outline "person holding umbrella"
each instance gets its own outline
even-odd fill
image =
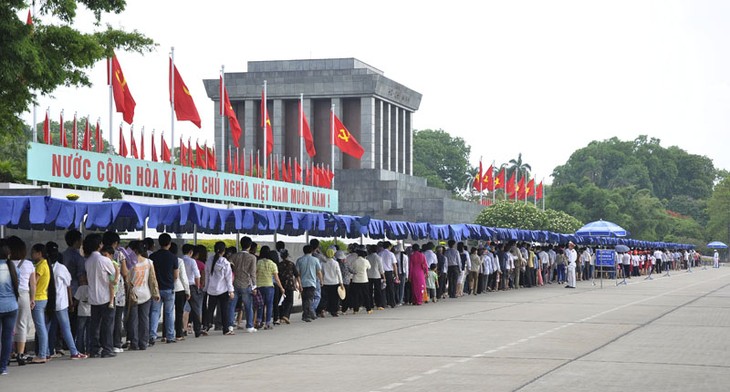
[[[719,268],[719,253],[717,249],[715,249],[713,256],[713,267],[715,268]]]

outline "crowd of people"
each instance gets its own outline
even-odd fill
[[[323,317],[337,317],[364,309],[366,313],[409,304],[418,306],[427,302],[504,290],[535,287],[556,283],[575,289],[577,280],[591,279],[597,274],[594,251],[589,248],[577,248],[575,244],[535,246],[528,243],[492,242],[470,247],[453,239],[442,245],[431,242],[406,246],[385,241],[370,245],[351,244],[344,250],[334,246],[323,249],[315,238],[302,248],[303,255],[293,260],[284,242],[277,242],[274,249],[256,244],[250,237],[242,237],[238,249],[216,241],[212,253],[203,245],[184,244],[179,247],[166,232],[157,239],[132,240],[122,247],[120,236],[113,231],[83,236],[78,230],[70,230],[65,235],[66,248],[62,253],[55,242],[28,246],[20,237],[13,236],[0,240],[0,374],[6,375],[11,358],[19,365],[44,363],[67,355],[70,359],[109,358],[127,350],[146,350],[157,343],[173,344],[191,337],[199,338],[217,330],[225,336],[235,335],[237,331],[252,333],[290,323],[295,292],[301,295],[303,322],[310,322]],[[646,275],[666,269],[690,268],[699,262],[699,254],[693,251],[631,250],[615,254],[616,265],[611,272],[626,277]],[[35,330],[35,354],[30,356],[25,348],[32,324]]]

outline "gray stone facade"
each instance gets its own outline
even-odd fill
[[[239,153],[248,156],[264,149],[261,107],[263,86],[266,80],[267,110],[272,123],[274,138],[274,156],[309,161],[299,136],[299,112],[300,98],[313,135],[317,154],[311,161],[318,164],[331,165],[334,150],[335,187],[339,192],[339,213],[354,215],[367,215],[381,219],[439,223],[472,223],[483,207],[477,204],[452,200],[450,192],[427,187],[425,179],[413,176],[413,115],[420,105],[422,95],[384,76],[382,71],[354,58],[329,59],[266,61],[250,61],[247,72],[225,73],[225,86],[243,131]],[[359,161],[331,147],[331,110],[334,106],[335,113],[366,151]],[[216,118],[215,125],[215,143],[219,161],[223,162],[231,142],[227,120],[222,125],[219,114],[220,96],[219,79],[203,80],[208,95],[214,102]]]
[[[334,149],[334,169],[382,169],[412,175],[412,115],[420,106],[421,94],[385,77],[383,72],[354,58],[335,59],[264,61],[249,61],[247,72],[225,73],[225,84],[234,110],[243,129],[240,154],[245,150],[246,155],[264,150],[261,105],[264,80],[267,85],[267,108],[274,132],[274,156],[300,159],[299,114],[300,96],[314,138],[317,155],[311,160],[319,164],[332,165],[331,136],[331,108],[366,151],[361,160],[357,160]],[[219,113],[220,95],[218,79],[203,80],[208,96],[215,102],[215,144],[219,162],[224,162],[231,141],[227,121],[221,124]],[[303,153],[304,162],[310,162],[309,156]]]

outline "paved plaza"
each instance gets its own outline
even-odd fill
[[[588,282],[578,282],[578,289],[570,290],[554,284],[547,287],[507,291],[400,308],[321,319],[306,324],[293,315],[293,323],[251,335],[242,333],[228,337],[215,332],[210,336],[174,344],[158,344],[148,350],[122,353],[115,358],[74,361],[59,358],[45,365],[10,366],[10,375],[0,378],[1,391],[22,391],[34,384],[48,390],[99,391],[233,391],[237,390],[302,391],[442,391],[461,390],[484,391],[726,391],[730,382],[730,268],[675,272],[671,277],[657,277],[651,281],[633,278],[627,286],[615,286],[614,281],[604,281],[603,289]]]

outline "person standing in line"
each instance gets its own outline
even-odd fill
[[[397,298],[396,305],[398,306],[402,306],[406,300],[405,295],[405,290],[407,283],[408,272],[409,264],[408,256],[405,252],[402,244],[399,244],[394,247],[394,255],[396,259],[397,264],[398,276],[399,283],[397,285],[396,300]],[[435,253],[434,256],[435,259]]]
[[[25,350],[26,342],[32,320],[32,310],[35,306],[36,288],[36,276],[35,269],[31,261],[26,259],[27,251],[25,242],[17,236],[12,236],[7,238],[6,243],[9,249],[9,258],[14,265],[17,272],[19,293],[17,314],[14,331],[14,341],[16,344],[16,350],[19,365],[24,365],[29,361],[25,354]]]
[[[235,305],[238,300],[242,299],[246,320],[245,329],[247,333],[254,333],[258,330],[254,327],[253,306],[253,294],[257,287],[257,272],[256,270],[257,260],[255,255],[251,253],[253,242],[250,237],[244,236],[240,241],[240,251],[231,256],[231,260],[234,277],[234,287],[235,295],[233,300],[229,307],[230,314],[234,315]],[[235,320],[233,317],[230,325],[236,325]]]
[[[197,264],[196,260],[192,258],[194,250],[194,245],[185,243],[182,247],[183,260],[188,281],[190,293],[188,304],[190,308],[188,319],[192,321],[194,334],[196,338],[202,335],[202,320],[201,313],[202,297],[201,274]],[[187,329],[187,322],[184,322],[183,328]]]
[[[480,280],[479,277],[480,271],[482,270],[483,262],[482,257],[480,256],[476,247],[472,247],[469,254],[471,267],[469,271],[468,280],[468,285],[471,291],[467,294],[473,295],[477,295]]]
[[[424,292],[426,288],[425,282],[428,271],[428,268],[425,257],[420,251],[420,247],[417,243],[412,246],[412,252],[409,258],[409,280],[411,281],[412,289],[412,303],[415,305],[422,305],[424,298]]]
[[[53,276],[55,280],[55,289],[56,293],[55,300],[55,316],[52,323],[49,326],[49,352],[55,351],[55,346],[56,325],[60,331],[63,339],[71,354],[70,359],[84,359],[88,357],[84,354],[79,352],[75,344],[71,330],[68,313],[68,309],[72,298],[70,285],[71,281],[71,276],[66,267],[58,261],[60,255],[58,252],[58,244],[49,241],[46,245],[46,250],[49,260],[53,260],[52,266]]]
[[[368,287],[369,283],[367,271],[371,268],[369,261],[365,258],[367,255],[367,251],[361,247],[355,247],[355,254],[357,255],[351,263],[352,271],[353,274],[351,286],[351,298],[350,305],[353,310],[353,314],[358,314],[360,306],[364,306],[369,314],[373,313],[368,296],[369,292]]]
[[[258,317],[261,321],[264,330],[269,330],[273,329],[273,324],[274,292],[278,289],[280,293],[284,294],[284,289],[279,278],[277,264],[270,259],[279,255],[275,250],[265,250],[269,247],[262,247],[261,256],[257,262],[256,268],[257,274],[258,289],[261,293],[264,301],[264,308],[265,314],[259,314]]]
[[[290,319],[293,302],[293,297],[296,286],[297,278],[299,274],[293,262],[289,258],[289,253],[287,249],[283,249],[279,252],[281,260],[279,271],[280,280],[284,289],[284,298],[279,311],[280,323],[290,324]]]
[[[226,250],[225,242],[219,241],[214,244],[214,254],[210,261],[206,263],[206,285],[205,290],[208,294],[210,299],[218,304],[218,308],[221,316],[222,331],[224,335],[234,335],[234,324],[231,323],[231,318],[229,314],[229,301],[233,300],[234,296],[233,273],[229,261],[223,256]],[[213,320],[213,316],[212,311],[216,308],[210,304],[208,311],[209,313],[208,319]]]
[[[378,254],[382,260],[385,280],[385,301],[387,305],[392,308],[395,308],[396,304],[396,286],[399,282],[399,277],[395,274],[398,270],[398,264],[394,254],[391,252],[392,244],[385,240],[382,244],[382,250]]]
[[[374,244],[367,247],[368,254],[367,259],[371,266],[368,272],[369,290],[369,294],[368,298],[370,302],[370,307],[379,310],[383,310],[385,305],[383,297],[382,283],[384,279],[384,271],[382,259],[380,257],[377,253],[377,248]]]
[[[338,287],[344,287],[340,265],[334,258],[336,251],[330,248],[325,251],[326,261],[321,263],[323,274],[322,299],[318,311],[321,313],[325,311],[333,317],[338,317],[338,313],[340,306],[340,299],[338,293]]]
[[[162,233],[158,238],[160,249],[148,256],[153,263],[160,293],[161,301],[152,303],[150,317],[150,345],[154,345],[157,335],[157,329],[159,322],[161,311],[164,311],[163,325],[164,341],[167,343],[176,343],[174,323],[175,319],[175,282],[179,277],[179,265],[177,257],[169,251],[172,241],[171,236],[166,233]]]
[[[123,352],[124,342],[122,339],[122,324],[126,322],[127,317],[126,312],[128,308],[126,305],[126,283],[128,276],[128,270],[129,264],[126,250],[119,246],[120,242],[120,237],[118,233],[111,231],[106,231],[102,237],[102,243],[104,248],[108,247],[107,251],[111,250],[110,255],[104,255],[111,259],[115,266],[120,272],[114,285],[114,296],[115,315],[113,336],[114,352],[119,353]]]
[[[297,277],[297,285],[302,298],[302,320],[306,322],[312,322],[316,317],[312,303],[315,291],[315,286],[319,284],[323,279],[321,266],[319,260],[312,255],[312,249],[311,245],[305,245],[303,248],[304,255],[296,261],[296,267],[299,272],[299,277]]]
[[[14,263],[9,260],[9,251],[6,240],[0,238],[0,376],[7,375],[10,356],[12,349],[12,337],[18,312],[19,286],[19,281],[18,272]]]
[[[34,264],[37,283],[36,287],[35,306],[32,310],[32,317],[34,324],[37,338],[36,345],[36,355],[30,363],[39,364],[45,363],[51,358],[48,349],[48,338],[46,320],[46,309],[49,297],[48,292],[51,279],[51,273],[46,258],[45,245],[39,243],[32,246],[31,253],[31,258]]]
[[[148,346],[148,342],[150,322],[149,323],[150,310],[152,301],[156,302],[160,301],[160,295],[154,268],[151,261],[147,257],[147,248],[144,241],[135,241],[131,246],[136,259],[134,264],[129,273],[129,282],[130,286],[129,295],[129,318],[127,335],[130,342],[130,350],[146,350]]]
[[[118,277],[118,271],[110,259],[101,255],[99,251],[102,246],[102,236],[98,234],[89,234],[83,241],[83,250],[86,257],[85,268],[88,281],[89,293],[89,302],[91,306],[90,333],[91,337],[91,358],[99,358],[116,357],[113,347],[114,308],[109,306],[113,299],[110,294],[109,287],[110,276]]]
[[[456,245],[456,241],[452,239],[448,241],[448,248],[444,253],[446,261],[447,275],[448,285],[447,289],[449,298],[457,298],[457,284],[461,269],[460,268],[460,256],[458,252],[454,247]]]
[[[175,318],[174,322],[175,334],[175,340],[180,341],[185,339],[185,333],[187,326],[183,324],[183,314],[186,302],[191,298],[190,286],[184,260],[178,256],[177,252],[178,250],[177,244],[171,243],[169,251],[177,258],[178,266],[178,276],[174,282]]]
[[[564,250],[566,255],[568,264],[567,269],[567,283],[566,288],[576,288],[576,276],[575,278],[576,270],[576,261],[578,257],[575,249],[575,245],[572,241],[568,243],[568,249]]]

